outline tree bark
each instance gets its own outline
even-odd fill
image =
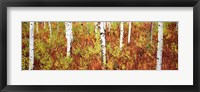
[[[120,25],[120,50],[122,50],[123,44],[123,39],[124,27],[123,29],[124,25],[123,26],[124,22],[121,22]]]
[[[161,70],[162,62],[162,56],[163,42],[163,22],[158,22],[158,39],[157,52],[157,64],[156,68],[157,70]]]
[[[51,22],[48,22],[50,33],[50,39],[52,36],[52,31],[51,26]]]
[[[102,59],[104,66],[106,63],[106,45],[105,32],[105,27],[104,29],[105,25],[105,22],[100,22],[100,38],[101,42],[102,54]]]
[[[176,31],[178,31],[178,21],[176,24]]]
[[[57,22],[57,31],[59,31],[59,22]]]
[[[43,23],[44,23],[44,30],[46,26],[45,25],[46,25],[44,21]]]
[[[128,45],[130,43],[131,31],[131,22],[129,22],[129,26],[128,37]]]
[[[72,28],[72,22],[65,22],[66,33],[67,45],[67,56],[70,56],[71,50],[71,44],[73,39]]]
[[[150,36],[151,38],[150,39],[152,44],[152,41],[153,37],[152,39],[153,33],[153,22],[151,22],[151,23],[150,27],[151,25],[150,30]]]
[[[30,22],[30,28],[29,32],[30,30],[29,35],[29,70],[33,70],[34,64],[34,22]]]
[[[108,32],[110,32],[111,26],[111,22],[107,22]]]
[[[103,27],[105,31],[106,29],[106,22],[103,22]]]
[[[94,32],[95,31],[96,34],[98,30],[98,22],[94,22],[95,28]]]
[[[36,32],[38,32],[38,26],[39,28],[38,22],[36,22]]]

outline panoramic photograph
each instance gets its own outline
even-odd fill
[[[21,23],[22,37],[22,70],[178,70],[178,22],[164,21],[25,21]]]

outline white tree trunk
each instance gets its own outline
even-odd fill
[[[163,22],[158,22],[158,39],[157,52],[157,63],[156,70],[161,70],[162,60],[162,56],[163,42]]]
[[[128,43],[130,43],[131,31],[131,22],[129,22],[129,26],[128,37]]]
[[[151,26],[150,30],[151,34],[150,33],[151,38],[150,39],[152,44],[152,41],[153,37],[152,39],[153,33],[153,22],[151,22]]]
[[[103,22],[103,27],[105,31],[106,29],[106,22]]]
[[[98,27],[98,22],[94,22],[95,28],[94,32],[95,30],[95,33],[97,33]]]
[[[46,26],[45,25],[46,25],[44,21],[44,28],[44,30]]]
[[[59,22],[57,22],[57,31],[59,31]]]
[[[105,25],[105,22],[100,22],[100,37],[102,50],[102,58],[104,66],[106,63],[106,45],[105,32],[105,27],[104,29]]]
[[[72,22],[65,22],[66,35],[67,43],[67,56],[70,56],[71,44],[73,39],[72,28]]]
[[[38,22],[36,22],[36,32],[38,32],[38,26],[39,28]]]
[[[87,29],[89,29],[88,26],[88,22],[86,22],[86,29],[87,33],[86,31],[87,34],[89,30]]]
[[[34,22],[30,22],[30,28],[29,32],[30,30],[29,35],[29,70],[33,70],[34,64]]]
[[[52,31],[51,26],[51,22],[48,22],[50,33],[50,39],[52,36]]]
[[[107,22],[108,32],[110,32],[111,26],[111,22]]]
[[[123,38],[124,28],[122,27],[124,27],[123,23],[125,22],[121,22],[120,25],[120,50],[122,50],[123,42]]]

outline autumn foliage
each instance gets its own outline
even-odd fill
[[[131,30],[130,43],[128,43],[128,29],[129,27],[128,22],[124,22],[123,46],[121,50],[119,46],[120,42],[120,22],[111,22],[111,27],[109,31],[107,26],[105,31],[106,45],[106,62],[105,66],[102,62],[102,57],[100,35],[99,27],[97,32],[95,32],[95,26],[94,22],[72,22],[72,30],[73,38],[71,51],[71,55],[69,56],[66,55],[67,51],[67,43],[65,26],[64,22],[51,22],[52,34],[50,38],[50,27],[48,26],[48,22],[44,23],[45,22],[38,22],[38,33],[36,30],[36,24],[35,22],[34,35],[34,66],[33,70],[156,70],[157,56],[158,34],[158,22],[152,22],[153,24],[152,35],[151,32],[151,22],[131,22]],[[162,63],[162,70],[178,70],[178,26],[176,22],[163,22],[163,40]],[[22,70],[28,70],[29,64],[29,22],[22,22]]]

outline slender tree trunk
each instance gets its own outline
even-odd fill
[[[72,22],[65,22],[66,35],[67,43],[67,56],[70,56],[71,50],[71,44],[73,39],[72,28]]]
[[[57,22],[57,31],[59,31],[59,22]]]
[[[106,63],[106,45],[105,32],[105,27],[104,29],[105,25],[105,22],[100,22],[100,37],[102,50],[102,58],[104,66]]]
[[[105,31],[106,29],[106,23],[108,22],[103,22],[103,27]]]
[[[131,22],[129,22],[129,26],[128,37],[128,45],[130,43],[131,31]]]
[[[95,28],[94,32],[95,30],[95,33],[97,33],[98,27],[98,22],[94,22]]]
[[[107,22],[108,32],[110,32],[111,26],[111,22]]]
[[[121,22],[120,25],[120,50],[122,50],[123,44],[123,39],[124,27],[123,29],[124,25],[123,26],[124,22]]]
[[[150,30],[150,36],[151,38],[150,39],[152,44],[152,42],[153,30],[153,22],[151,22],[151,23],[150,27],[151,25]]]
[[[163,42],[163,22],[158,22],[158,39],[157,52],[157,64],[156,68],[157,70],[161,70],[162,60],[162,56]]]
[[[51,26],[51,22],[48,22],[50,33],[50,39],[52,36],[52,31]]]
[[[38,28],[39,28],[38,22],[36,22],[36,32],[38,32]]]
[[[88,34],[89,32],[88,21],[87,23],[86,21],[86,28]]]
[[[46,25],[44,21],[44,30],[46,27],[45,25]]]
[[[29,32],[30,30],[29,35],[29,70],[33,70],[34,64],[34,22],[30,22],[30,28]]]

